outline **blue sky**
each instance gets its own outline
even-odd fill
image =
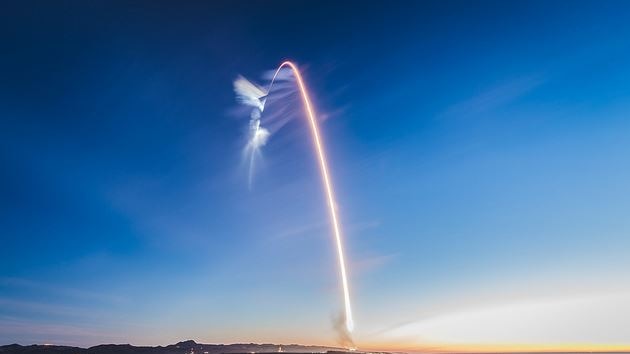
[[[622,332],[630,313],[628,277],[630,174],[629,35],[628,4],[621,2],[351,2],[343,3],[286,2],[188,3],[35,2],[8,5],[0,25],[0,75],[0,237],[0,343],[54,343],[80,345],[104,343],[168,344],[188,337],[202,342],[293,342],[335,344],[331,321],[341,308],[335,256],[317,166],[303,121],[293,121],[273,136],[263,150],[264,160],[249,191],[242,155],[248,119],[237,115],[232,83],[239,73],[255,80],[288,57],[300,64],[320,115],[346,238],[359,347],[404,348],[519,345],[523,348],[630,346]],[[555,313],[553,326],[569,328],[565,334],[529,333],[501,316],[523,310],[523,303],[541,313],[530,325],[550,322],[542,313]],[[501,323],[512,335],[456,336],[469,331],[468,322]],[[577,322],[592,325],[570,331]]]

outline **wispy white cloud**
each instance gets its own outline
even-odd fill
[[[544,345],[549,348],[566,344],[611,345],[630,345],[630,338],[627,331],[630,326],[630,291],[549,298],[537,298],[512,302],[481,305],[435,315],[388,329],[380,335],[384,341],[406,343],[420,347],[429,343],[448,345]]]
[[[17,342],[21,344],[40,344],[44,343],[64,345],[81,345],[88,346],[103,343],[119,343],[127,341],[127,338],[110,330],[98,327],[72,325],[39,321],[28,320],[9,317],[0,317],[0,340],[4,343],[13,343]]]
[[[454,104],[445,111],[442,115],[444,117],[468,116],[482,114],[493,110],[510,103],[519,98],[527,94],[545,82],[545,81],[540,75],[531,75],[512,79],[508,81],[489,88],[469,98]]]
[[[397,253],[391,253],[389,254],[381,254],[369,256],[362,257],[353,261],[351,268],[354,275],[357,275],[370,272],[385,266],[391,262],[400,255]]]
[[[126,301],[123,297],[104,293],[91,291],[72,287],[62,286],[34,280],[14,277],[0,277],[0,286],[10,288],[26,289],[49,295],[56,295],[62,297],[84,300],[95,301],[109,303],[118,303]]]
[[[54,317],[61,321],[70,320],[95,321],[102,321],[106,320],[110,322],[121,320],[118,316],[99,307],[80,306],[67,304],[42,301],[25,300],[7,297],[0,297],[0,313],[7,313],[18,314],[25,318],[35,316]]]
[[[283,238],[299,236],[305,235],[311,232],[322,230],[328,226],[328,220],[323,220],[319,222],[315,222],[307,224],[302,224],[291,227],[286,229],[279,233],[274,237],[278,238]]]

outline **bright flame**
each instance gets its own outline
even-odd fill
[[[314,112],[307,90],[302,77],[296,65],[289,61],[285,61],[279,66],[275,72],[269,87],[269,93],[278,74],[283,67],[289,67],[293,72],[296,78],[305,109],[310,125],[312,135],[318,158],[320,170],[325,188],[329,210],[336,242],[340,272],[342,282],[345,312],[345,322],[348,332],[353,332],[354,326],[349,291],[342,239],[332,184],[330,180],[327,161]]]

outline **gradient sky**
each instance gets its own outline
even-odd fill
[[[335,253],[316,163],[304,121],[290,122],[264,147],[264,161],[250,192],[241,156],[248,119],[237,115],[232,82],[239,73],[256,80],[287,57],[300,63],[320,115],[345,231],[358,347],[421,349],[425,348],[588,349],[630,348],[630,102],[630,2],[508,1],[218,2],[17,1],[3,3],[0,37],[0,344],[56,343],[86,346],[100,343],[167,344],[190,338],[202,342],[288,342],[336,344],[332,321],[342,308]]]

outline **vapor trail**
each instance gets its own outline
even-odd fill
[[[308,120],[313,142],[316,152],[321,176],[325,189],[326,197],[338,255],[339,268],[343,291],[345,326],[348,334],[352,332],[354,327],[347,275],[342,237],[339,219],[337,214],[335,196],[329,172],[328,164],[319,128],[308,92],[303,79],[296,65],[290,61],[283,61],[275,71],[266,92],[256,85],[241,77],[235,81],[235,90],[240,101],[245,104],[254,107],[250,121],[250,134],[249,141],[246,147],[246,152],[251,153],[250,160],[249,182],[251,187],[252,172],[255,155],[266,142],[270,132],[260,126],[260,118],[265,106],[265,102],[271,92],[280,72],[284,67],[288,67],[294,74]]]
[[[329,172],[327,160],[320,135],[318,125],[309,95],[300,72],[295,64],[289,61],[284,61],[277,69],[272,79],[268,92],[270,92],[277,76],[281,69],[286,66],[292,70],[296,78],[307,116],[310,124],[311,132],[318,157],[321,176],[323,180],[325,188],[330,216],[332,222],[338,256],[341,279],[342,280],[346,327],[349,332],[353,332],[354,326],[347,276],[345,259],[339,220],[337,215],[335,198],[332,183],[329,176]]]

